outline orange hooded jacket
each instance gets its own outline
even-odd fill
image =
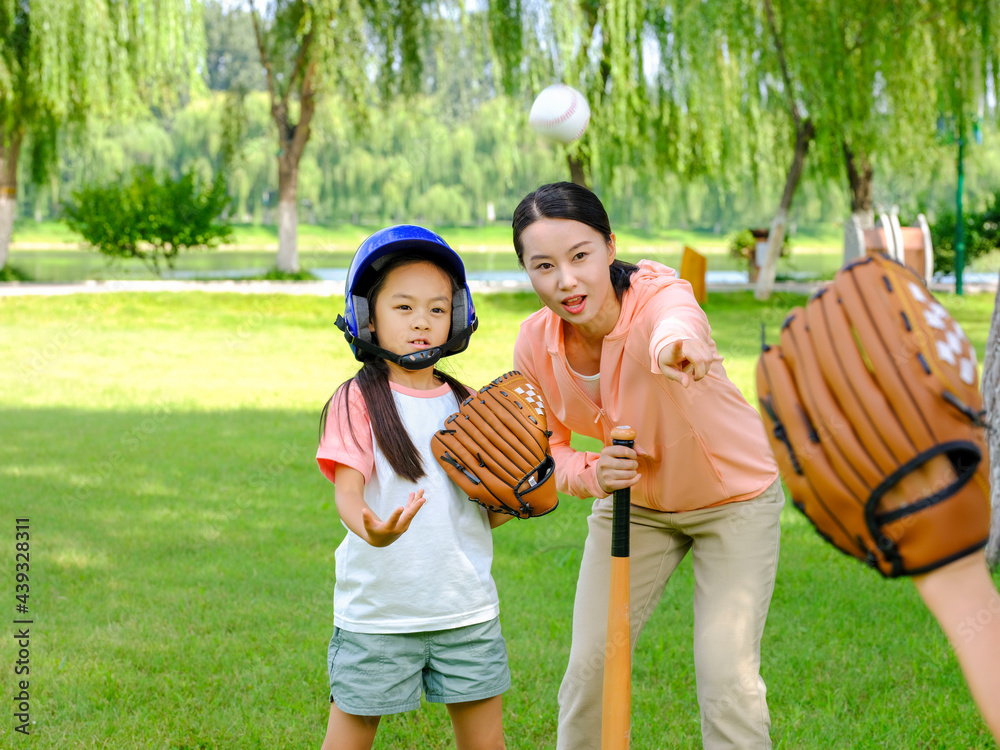
[[[577,497],[606,497],[595,475],[599,453],[574,450],[570,444],[571,433],[592,437],[610,445],[610,431],[617,425],[629,425],[637,431],[635,448],[639,458],[640,482],[632,488],[631,503],[663,511],[685,511],[753,498],[765,490],[779,475],[760,417],[727,376],[720,362],[713,363],[706,377],[685,387],[664,377],[656,363],[661,349],[679,340],[698,337],[716,351],[707,317],[696,301],[689,283],[676,277],[675,271],[659,263],[643,260],[631,278],[631,286],[623,295],[619,320],[603,342],[600,371],[600,407],[585,394],[566,362],[561,318],[545,307],[523,321],[514,349],[514,366],[538,387],[545,401],[558,490]]]

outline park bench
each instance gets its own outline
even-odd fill
[[[925,283],[929,283],[933,275],[933,249],[929,227],[926,218],[923,214],[918,215],[916,226],[901,227],[898,216],[882,213],[873,229],[861,229],[853,218],[845,227],[845,261],[868,254],[882,253],[912,269]]]

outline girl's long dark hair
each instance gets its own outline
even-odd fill
[[[367,407],[372,430],[378,446],[396,474],[412,482],[424,476],[425,472],[420,455],[403,424],[395,403],[389,381],[389,368],[386,361],[374,355],[362,354],[362,365],[355,376],[342,383],[326,403],[321,413],[319,439],[324,435],[330,407],[337,398],[341,399],[341,407],[347,415],[348,428],[356,445],[361,445],[350,418],[350,393],[352,385],[359,389]],[[417,261],[434,262],[426,258],[402,255],[388,263],[382,270],[379,278],[367,294],[369,311],[374,311],[376,299],[384,286],[384,280],[392,269]],[[435,368],[434,375],[449,385],[459,403],[469,396],[469,389],[455,378]],[[457,280],[443,267],[451,282],[453,294],[459,289]]]
[[[514,245],[520,267],[524,268],[522,234],[531,224],[542,218],[568,219],[583,223],[598,232],[610,247],[612,240],[612,232],[608,215],[601,201],[593,192],[582,186],[569,182],[560,182],[543,185],[523,198],[515,210],[512,221]],[[631,276],[639,269],[635,265],[616,259],[610,265],[611,282],[619,303],[631,282]]]

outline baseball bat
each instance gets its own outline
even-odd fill
[[[631,673],[629,540],[630,528],[630,487],[614,491],[612,528],[610,588],[602,709],[602,750],[627,750],[630,743]],[[617,426],[611,432],[612,444],[633,447],[637,431],[627,426]]]

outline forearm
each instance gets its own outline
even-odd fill
[[[491,529],[495,528],[514,518],[512,515],[504,513],[496,513],[488,510],[489,524]]]
[[[363,521],[363,509],[370,509],[361,493],[345,490],[337,490],[335,498],[335,505],[339,516],[347,528],[362,539],[370,544],[372,543]]]
[[[993,584],[982,552],[977,552],[925,575],[915,577],[913,581],[924,603],[935,617],[952,646],[970,691],[988,727],[996,740],[1000,741],[1000,596]]]
[[[608,493],[603,491],[597,479],[597,464],[601,454],[585,451],[577,451],[566,443],[559,445],[552,445],[552,454],[556,464],[556,476],[557,488],[560,492],[581,498],[593,497],[598,498],[606,497]]]

